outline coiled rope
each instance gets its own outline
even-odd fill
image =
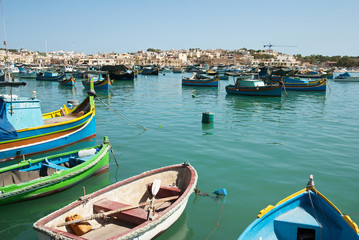
[[[103,104],[110,110],[120,117],[128,122],[133,125],[139,128],[144,130],[144,131],[148,130],[147,128],[139,124],[132,121],[123,115],[117,112],[109,106],[104,102],[97,96],[96,95],[96,99],[97,99]]]

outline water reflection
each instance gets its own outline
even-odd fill
[[[277,110],[282,108],[282,101],[280,97],[275,97],[249,96],[233,95],[227,94],[225,98],[227,101],[226,100],[227,105],[237,111],[246,110],[259,110],[263,109],[268,110]]]
[[[187,220],[188,216],[185,210],[180,217],[168,230],[163,233],[157,238],[156,237],[157,240],[164,239],[169,240],[188,239],[194,239],[194,230],[188,227]]]

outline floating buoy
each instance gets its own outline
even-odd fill
[[[214,121],[214,114],[209,112],[203,112],[202,115],[202,123],[213,123]]]
[[[227,192],[225,188],[220,188],[222,189],[215,190],[214,193],[218,195],[220,195],[227,196]]]

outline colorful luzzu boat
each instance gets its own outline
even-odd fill
[[[270,205],[258,213],[257,219],[248,226],[238,239],[241,240],[264,239],[284,239],[288,240],[307,239],[315,240],[330,239],[342,240],[359,239],[359,230],[357,224],[347,215],[343,215],[340,210],[323,195],[314,188],[314,183],[312,175],[306,188],[286,198],[279,202],[274,206]]]
[[[278,83],[272,84],[268,84],[263,81],[264,80],[257,79],[251,80],[253,79],[245,79],[237,78],[236,83],[235,85],[230,85],[226,86],[226,92],[229,94],[245,95],[254,96],[271,96],[280,97],[282,92],[281,89],[281,85]]]
[[[24,155],[28,155],[43,152],[68,145],[81,140],[92,137],[96,135],[95,116],[95,108],[94,99],[95,93],[92,89],[84,101],[76,107],[70,110],[66,105],[56,111],[44,114],[41,113],[40,102],[35,95],[31,98],[19,98],[14,95],[2,95],[0,98],[0,162],[10,160]]]
[[[214,77],[208,77],[195,73],[190,77],[183,77],[182,80],[182,85],[197,86],[216,87],[218,87],[219,78],[216,74]]]
[[[111,88],[112,84],[112,82],[108,76],[107,78],[103,79],[92,80],[94,83],[94,89],[99,90],[109,90]],[[90,83],[91,81],[86,80],[82,80],[82,83],[85,88],[88,89],[90,88]]]
[[[58,80],[59,85],[62,86],[71,86],[71,87],[75,86],[75,82],[76,82],[75,78],[71,76],[72,77],[67,78],[65,77],[62,79]]]

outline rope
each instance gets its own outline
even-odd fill
[[[224,201],[222,204],[222,208],[221,213],[216,223],[216,225],[212,232],[206,237],[206,239],[210,239],[209,238],[213,233],[214,235],[214,233],[217,229],[219,226],[219,222],[223,214],[224,205]]]
[[[322,225],[318,220],[316,212],[314,208],[314,206],[311,198],[310,191],[311,190],[307,190],[309,197],[311,205],[313,210],[314,216],[319,225],[321,231],[321,235],[320,236],[322,240],[323,232],[322,234],[323,228],[322,230]]]
[[[144,131],[148,130],[147,128],[142,126],[142,125],[136,123],[130,120],[126,117],[123,115],[119,113],[114,110],[104,102],[97,96],[96,99],[97,99],[103,104],[110,110],[116,114],[120,117],[128,122],[133,125],[144,130]]]
[[[108,143],[110,147],[111,152],[114,158],[118,168],[119,166],[119,165],[115,156],[112,145],[108,142]]]
[[[219,226],[219,223],[221,218],[223,214],[224,204],[224,202],[222,202],[222,207],[221,212],[218,219],[216,223],[216,225],[214,229],[212,231],[206,238],[207,239],[209,239],[211,235],[213,235],[215,231],[216,231]],[[217,197],[213,197],[208,194],[209,193],[205,193],[201,192],[198,188],[195,188],[194,191],[196,195],[204,196],[208,196],[214,199],[218,199],[218,195]]]

